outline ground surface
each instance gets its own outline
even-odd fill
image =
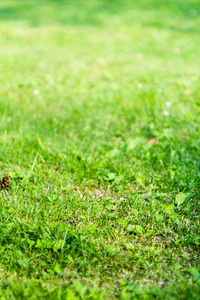
[[[82,1],[30,0],[0,0],[0,146],[0,176],[10,176],[11,188],[0,190],[0,252],[1,258],[0,299],[200,299],[200,268],[199,264],[200,226],[199,214],[200,208],[200,92],[199,88],[200,76],[200,9],[198,0],[148,0],[126,1],[86,0]]]

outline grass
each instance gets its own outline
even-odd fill
[[[0,4],[1,72],[0,77],[1,96],[0,101],[0,176],[9,176],[12,188],[0,190],[0,205],[1,209],[0,234],[1,271],[0,278],[0,299],[200,299],[200,228],[199,224],[200,198],[200,96],[199,87],[200,73],[199,68],[200,62],[199,49],[200,13],[198,0],[155,1],[151,0],[125,1],[88,0],[84,1],[28,0],[2,0]]]

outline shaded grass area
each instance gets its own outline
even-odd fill
[[[159,1],[153,2],[144,0],[134,1],[128,0],[124,2],[120,0],[114,1],[101,0],[97,1],[93,1],[89,0],[85,1],[68,1],[62,0],[58,1],[44,0],[39,3],[38,1],[16,1],[11,0],[1,3],[0,10],[0,14],[1,20],[24,22],[32,26],[50,25],[55,24],[79,26],[104,26],[109,23],[110,17],[114,19],[110,20],[115,25],[115,17],[125,21],[127,25],[136,24],[140,22],[145,27],[153,26],[165,28],[169,26],[171,30],[197,32],[199,27],[193,26],[192,18],[199,22],[199,4],[197,0],[191,1],[176,1],[168,0],[167,2]],[[156,18],[154,17],[156,12],[160,12],[156,14]]]
[[[0,190],[1,220],[0,224],[1,280],[0,296],[4,299],[188,299],[198,299],[200,278],[199,259],[200,234],[199,229],[200,144],[199,89],[199,10],[197,1],[166,1],[140,1],[123,3],[119,1],[79,1],[75,3],[63,1],[51,1],[31,2],[22,1],[1,1],[0,7],[1,65],[0,84],[1,89],[0,108],[0,165],[1,177],[8,175],[11,181],[11,188]],[[164,115],[162,111],[167,111],[169,115]]]

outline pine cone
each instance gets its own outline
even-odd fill
[[[9,177],[4,176],[1,180],[0,178],[0,189],[5,189],[10,187],[10,184]]]

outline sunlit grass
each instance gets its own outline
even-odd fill
[[[80,1],[74,2],[56,1],[32,1],[17,0],[0,2],[0,65],[1,69],[0,78],[1,97],[0,102],[0,176],[10,176],[11,188],[0,190],[1,220],[0,224],[1,280],[0,294],[3,299],[198,299],[200,278],[199,259],[200,234],[199,229],[200,142],[199,75],[199,31],[200,25],[198,1],[135,1]]]

